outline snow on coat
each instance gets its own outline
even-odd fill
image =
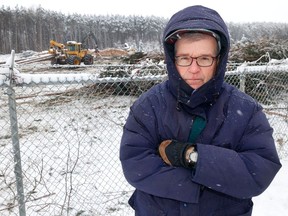
[[[239,215],[251,215],[253,203],[252,198],[262,193],[269,185],[281,167],[272,135],[273,130],[270,126],[261,106],[254,99],[230,85],[224,82],[224,78],[229,50],[229,35],[226,25],[216,11],[200,6],[193,6],[184,9],[172,16],[165,29],[163,39],[177,29],[188,28],[204,28],[217,32],[221,38],[221,46],[220,60],[215,77],[195,91],[182,80],[176,69],[174,62],[174,46],[164,42],[164,46],[169,80],[155,86],[141,96],[132,106],[123,131],[120,149],[120,158],[126,179],[136,189],[129,202],[135,210],[137,215],[174,215],[188,216],[199,215],[203,216],[210,215],[228,216]],[[163,140],[172,139],[184,142],[188,141],[190,129],[195,115],[204,117],[207,123],[205,128],[196,141],[198,154],[198,160],[195,170],[169,166],[164,163],[158,153],[158,146]]]

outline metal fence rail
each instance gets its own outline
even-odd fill
[[[123,127],[131,105],[140,94],[166,78],[164,67],[150,67],[140,74],[129,66],[101,66],[100,73],[38,74],[25,74],[18,72],[13,66],[13,59],[9,65],[0,68],[0,190],[0,215],[65,215],[134,215],[128,206],[127,201],[133,189],[124,179],[118,153]],[[238,87],[252,96],[262,103],[268,118],[274,129],[274,136],[280,157],[287,156],[288,137],[287,133],[288,127],[288,65],[263,65],[261,66],[241,66],[227,72],[225,79],[229,83]],[[116,70],[118,77],[112,75]]]

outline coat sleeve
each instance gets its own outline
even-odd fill
[[[196,170],[193,180],[194,181],[216,191],[241,199],[250,198],[261,194],[269,185],[281,167],[281,166],[272,135],[273,130],[270,126],[266,117],[259,106],[247,123],[245,130],[241,131],[241,123],[236,123],[241,121],[244,117],[240,116],[238,120],[234,121],[234,124],[228,125],[229,129],[225,128],[221,128],[220,137],[231,137],[235,136],[229,148],[219,144],[211,145],[197,144],[198,158]],[[230,133],[224,133],[229,130]],[[227,121],[230,119],[226,119],[223,121]],[[233,127],[235,132],[233,134]]]
[[[199,198],[200,185],[192,181],[192,171],[181,167],[172,167],[165,164],[160,157],[158,153],[158,146],[161,141],[158,134],[157,117],[156,117],[158,113],[158,119],[160,110],[155,110],[155,106],[150,103],[152,101],[146,100],[143,102],[134,104],[131,108],[125,125],[123,131],[120,148],[120,159],[125,177],[130,184],[137,189],[149,194],[161,197],[192,203],[197,203]],[[153,103],[155,104],[155,99]]]

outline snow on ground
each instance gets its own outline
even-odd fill
[[[284,216],[288,215],[288,204],[287,206],[288,200],[288,157],[281,159],[282,166],[281,170],[279,172],[276,176],[274,180],[268,188],[264,193],[253,199],[254,203],[254,211],[252,215],[255,216]]]

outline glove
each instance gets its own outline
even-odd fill
[[[182,167],[180,166],[187,168],[191,168],[191,166],[186,159],[186,152],[189,147],[195,147],[195,145],[190,143],[185,143],[179,142],[175,140],[164,140],[159,146],[159,153],[161,157],[164,161],[167,164],[171,166]]]

